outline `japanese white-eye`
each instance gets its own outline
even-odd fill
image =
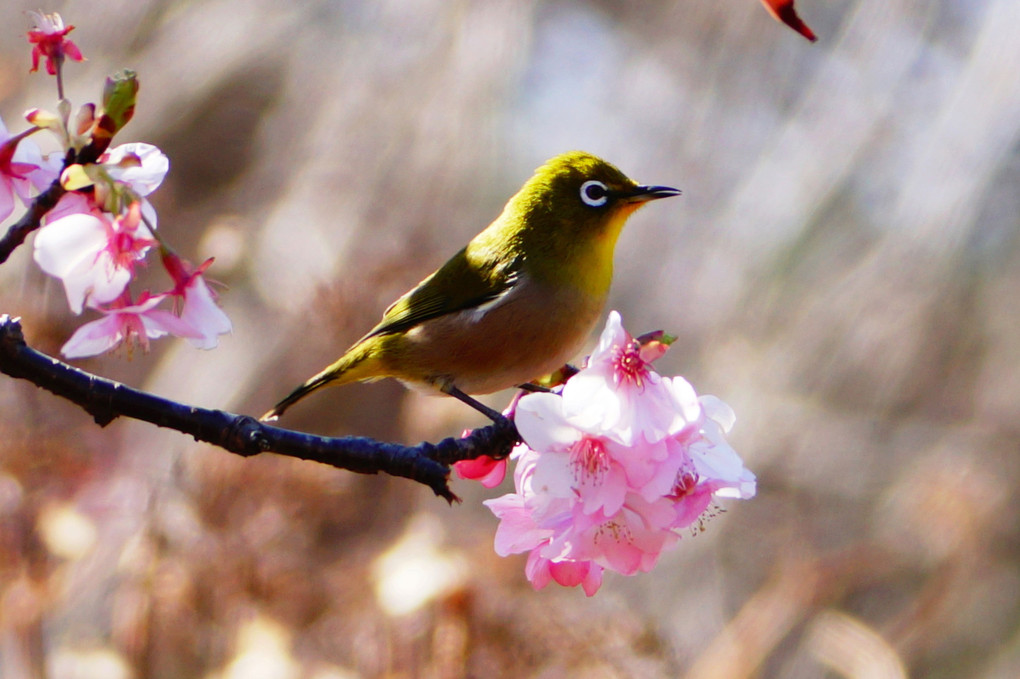
[[[560,369],[582,346],[604,309],[610,288],[615,243],[627,218],[647,201],[679,195],[680,191],[671,187],[639,185],[611,164],[588,153],[572,151],[545,162],[508,202],[499,216],[446,263],[391,305],[380,322],[335,362],[294,390],[261,418],[273,421],[292,405],[323,386],[392,377],[413,385],[424,385],[461,399],[495,420],[499,414],[466,395],[488,393],[524,384]]]

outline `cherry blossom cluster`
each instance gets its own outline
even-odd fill
[[[717,498],[751,498],[756,492],[756,479],[725,439],[735,419],[731,408],[713,396],[698,397],[691,385],[681,377],[662,377],[651,369],[651,361],[665,353],[664,342],[638,343],[624,329],[618,312],[611,313],[597,348],[583,369],[567,381],[559,393],[532,393],[520,399],[512,414],[523,441],[513,452],[515,492],[485,503],[500,521],[495,540],[496,552],[503,556],[527,551],[526,575],[537,590],[552,581],[564,586],[581,586],[589,597],[599,589],[605,569],[628,575],[652,570],[663,551],[678,542],[682,533],[701,526]],[[461,476],[480,479],[489,488],[501,482],[507,462],[485,459],[457,465]]]
[[[56,205],[44,215],[34,241],[34,259],[41,269],[62,282],[71,311],[77,315],[88,309],[102,316],[81,326],[60,350],[68,358],[97,355],[127,342],[147,349],[149,340],[170,334],[188,339],[195,347],[207,349],[217,346],[218,336],[231,331],[231,325],[203,276],[212,259],[195,268],[175,254],[157,229],[157,214],[147,197],[160,186],[169,169],[169,160],[157,147],[144,143],[129,143],[110,148],[111,139],[132,117],[138,86],[134,73],[127,71],[107,80],[102,105],[84,104],[72,117],[70,103],[61,97],[57,114],[33,108],[25,114],[31,128],[13,137],[0,120],[0,222],[12,215],[16,198],[29,207],[36,195],[58,182],[64,191]],[[74,27],[65,27],[59,15],[31,12],[36,26],[29,32],[34,72],[44,58],[47,72],[59,79],[64,58],[83,60],[80,50],[66,36]],[[128,286],[151,251],[156,251],[172,283],[167,290],[157,293],[144,290],[134,295]],[[51,131],[60,142],[60,152],[45,155],[28,136],[44,129]]]

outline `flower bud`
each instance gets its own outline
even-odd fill
[[[130,69],[126,69],[106,79],[103,95],[103,117],[109,119],[110,123],[101,125],[111,132],[111,136],[117,133],[130,121],[134,112],[139,85],[136,73]]]
[[[90,142],[79,155],[79,161],[85,163],[95,162],[107,149],[115,136],[130,120],[133,116],[139,84],[135,72],[126,69],[106,79],[103,96],[103,111],[94,125]]]

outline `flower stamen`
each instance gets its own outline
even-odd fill
[[[623,345],[613,346],[613,356],[614,378],[616,384],[629,383],[641,387],[649,374],[649,365],[641,356],[641,347],[636,341],[632,340]]]
[[[603,443],[596,439],[584,438],[573,447],[570,460],[574,473],[575,478],[581,485],[599,485],[601,481],[610,468],[610,459]]]

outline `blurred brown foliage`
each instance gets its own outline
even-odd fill
[[[751,0],[703,2],[319,0],[181,3],[119,0],[59,6],[88,62],[67,66],[67,90],[74,103],[98,99],[103,76],[125,66],[137,70],[143,83],[135,119],[119,139],[156,142],[172,158],[169,180],[154,197],[162,228],[193,262],[212,255],[235,332],[210,353],[164,339],[149,355],[114,355],[82,363],[89,370],[186,402],[256,414],[333,357],[376,320],[384,307],[485,225],[536,164],[571,147],[597,152],[640,180],[681,186],[685,197],[638,214],[621,238],[612,303],[635,333],[661,327],[681,337],[659,367],[731,402],[739,416],[733,443],[760,478],[758,498],[733,505],[642,577],[610,579],[593,600],[575,591],[530,591],[520,558],[500,559],[490,551],[494,521],[479,503],[487,494],[460,483],[466,502],[451,510],[421,487],[268,456],[245,461],[145,425],[120,421],[101,431],[84,414],[27,384],[0,379],[0,675],[7,677],[665,677],[1020,677],[1020,456],[1020,261],[1020,87],[1020,4],[1012,0],[844,0],[797,3],[821,40],[813,46],[777,24]],[[445,436],[479,423],[465,407],[380,383],[329,391],[294,410],[290,427],[408,441]],[[23,316],[30,343],[53,354],[81,320],[69,316],[60,287],[33,268],[28,245],[0,270],[0,311]],[[29,106],[53,107],[53,83],[28,71],[26,2],[0,6],[0,112],[11,130]]]

